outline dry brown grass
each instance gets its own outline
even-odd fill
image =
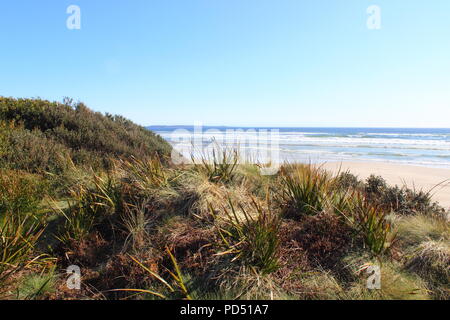
[[[418,246],[406,264],[406,268],[416,273],[426,281],[429,289],[436,298],[446,300],[450,299],[450,245],[448,241],[442,239],[438,241],[432,241],[432,240],[423,242]]]

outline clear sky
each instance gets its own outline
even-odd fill
[[[1,0],[0,8],[0,96],[37,97],[61,101],[66,95],[84,102],[94,110],[123,115],[143,125],[186,124],[268,126],[349,126],[450,127],[450,0],[147,0]],[[81,8],[81,30],[70,30],[66,27],[67,7],[73,4]],[[381,30],[372,30],[367,27],[367,7],[377,4],[381,10]]]

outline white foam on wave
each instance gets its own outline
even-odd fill
[[[358,160],[383,161],[438,167],[450,167],[450,134],[442,133],[376,133],[372,132],[344,133],[310,132],[294,131],[279,131],[274,142],[270,134],[270,129],[265,130],[261,136],[258,129],[253,130],[243,129],[242,130],[208,131],[201,133],[196,133],[184,130],[172,132],[168,131],[155,132],[174,145],[188,149],[196,139],[206,144],[214,141],[228,147],[238,146],[242,148],[255,151],[260,150],[276,149],[284,160],[297,161],[314,158],[320,161],[335,161]],[[266,137],[264,133],[269,133]]]

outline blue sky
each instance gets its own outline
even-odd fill
[[[450,127],[450,1],[446,0],[307,0],[136,0],[122,1],[100,0],[5,0],[0,2],[0,96],[37,97],[61,101],[66,95],[82,101],[94,110],[123,115],[143,125],[185,124],[190,125],[200,122],[206,125],[291,126]],[[81,30],[71,30],[66,27],[67,7],[73,4],[81,8]],[[381,30],[368,30],[366,23],[368,16],[366,10],[371,4],[381,7]]]

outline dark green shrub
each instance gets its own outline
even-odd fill
[[[341,172],[335,181],[337,189],[343,190],[354,189],[360,189],[363,184],[358,178],[358,177],[354,175],[349,172]]]
[[[0,126],[0,141],[7,140],[6,144],[11,150],[0,149],[0,166],[8,165],[25,170],[35,171],[44,170],[57,173],[64,169],[65,163],[61,158],[70,157],[75,164],[82,164],[106,168],[111,164],[109,158],[126,157],[142,158],[155,154],[162,156],[170,155],[171,147],[164,139],[150,131],[120,116],[105,115],[90,110],[82,103],[75,104],[67,99],[65,104],[36,99],[17,99],[0,97]],[[11,123],[17,123],[12,130],[7,130]]]
[[[397,186],[392,187],[388,186],[385,180],[380,177],[376,177],[372,175],[366,180],[365,191],[366,196],[369,201],[387,210],[392,210],[400,214],[404,215],[420,213],[434,213],[441,214],[444,210],[436,203],[432,201],[432,196],[430,192],[418,191],[408,188],[405,186],[401,188]]]
[[[54,141],[38,130],[29,131],[24,129],[23,126],[11,126],[8,131],[0,132],[5,142],[3,152],[0,156],[0,167],[21,170],[25,170],[33,172],[52,172],[58,174],[62,173],[68,168],[70,160],[70,150],[61,144]]]
[[[398,213],[403,215],[407,215],[419,213],[440,213],[444,211],[437,203],[433,202],[431,198],[431,194],[423,191],[416,191],[405,187],[401,188],[394,186],[396,187],[387,188],[383,195],[382,194],[381,203],[385,206],[389,206],[393,210]]]
[[[368,195],[376,197],[383,193],[386,189],[387,188],[387,184],[385,180],[380,176],[371,175],[366,181],[365,186],[365,191]]]

